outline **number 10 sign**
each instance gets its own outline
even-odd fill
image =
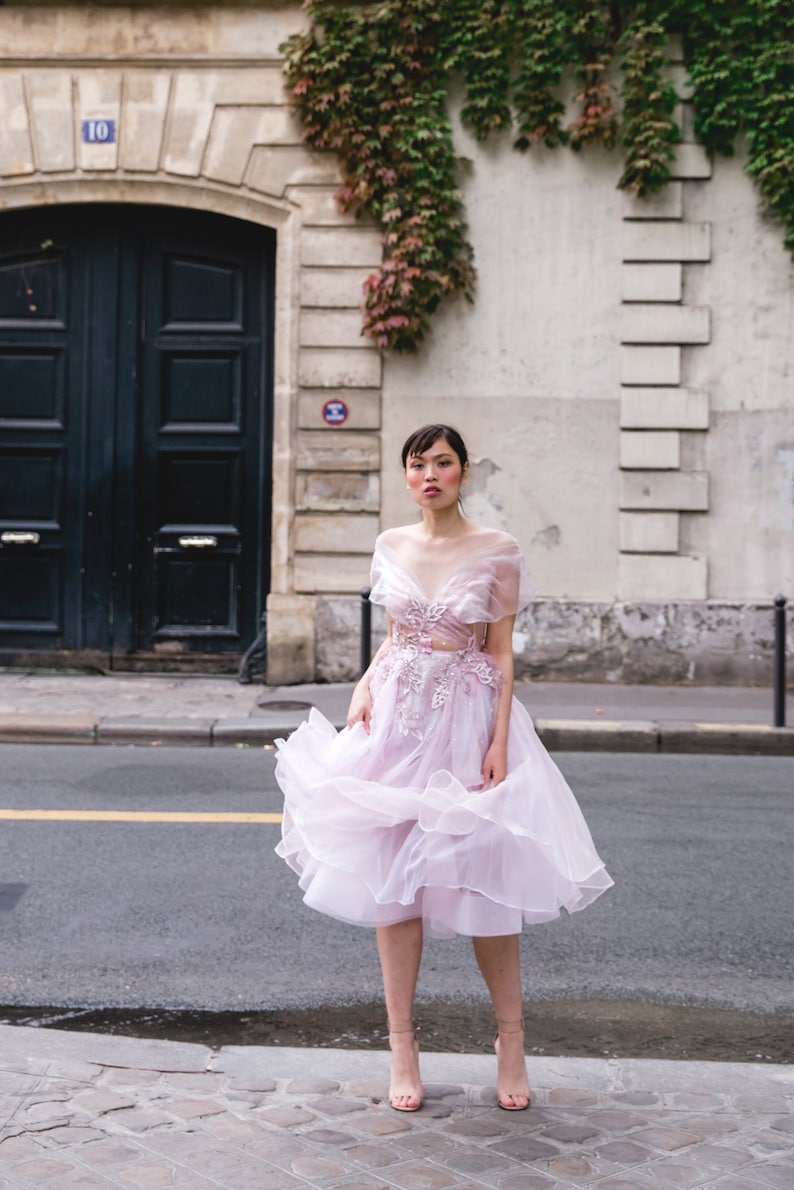
[[[106,144],[115,142],[115,119],[101,119],[93,118],[82,121],[82,139],[84,143]]]

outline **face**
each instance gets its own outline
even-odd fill
[[[468,479],[468,463],[462,467],[458,456],[444,438],[440,438],[423,454],[409,456],[406,466],[407,486],[417,504],[423,508],[443,509],[457,505],[461,487]]]

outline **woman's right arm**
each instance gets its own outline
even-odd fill
[[[347,726],[351,727],[358,722],[362,722],[368,735],[370,731],[372,700],[369,683],[371,676],[381,656],[392,644],[392,620],[387,616],[388,631],[385,639],[376,652],[366,671],[354,688],[347,714]]]

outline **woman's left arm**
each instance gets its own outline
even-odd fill
[[[503,678],[497,704],[494,731],[483,762],[483,786],[494,786],[504,780],[507,774],[507,746],[514,679],[512,639],[515,616],[510,615],[488,625],[485,647]]]

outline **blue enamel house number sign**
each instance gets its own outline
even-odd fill
[[[84,143],[106,144],[115,142],[115,119],[99,119],[93,118],[82,121],[82,138]]]

